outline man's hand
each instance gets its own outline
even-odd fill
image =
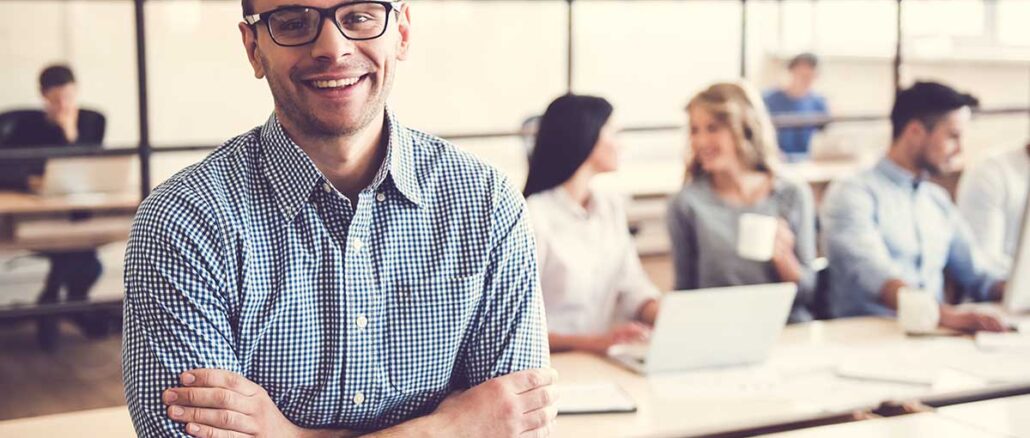
[[[463,392],[452,395],[446,399],[429,418],[436,423],[434,429],[421,432],[450,437],[548,437],[553,421],[557,414],[555,384],[558,378],[556,370],[547,368],[521,371],[489,380]]]
[[[161,398],[168,407],[167,412],[170,418],[177,422],[186,423],[185,430],[191,436],[207,438],[231,438],[275,436],[280,437],[301,437],[316,433],[295,426],[280,411],[263,388],[238,374],[218,369],[198,369],[188,371],[180,375],[180,381],[184,387],[167,389]]]
[[[981,331],[1000,332],[1007,331],[1006,327],[996,316],[969,311],[958,310],[950,306],[941,306],[940,315],[940,326],[957,330],[972,332]]]

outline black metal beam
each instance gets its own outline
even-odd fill
[[[149,195],[151,186],[151,148],[149,130],[146,48],[145,15],[145,0],[135,0],[135,20],[138,94],[139,128],[139,145],[138,150],[140,162],[140,199],[144,199]]]
[[[903,0],[896,0],[897,7],[896,14],[896,44],[893,65],[893,79],[895,92],[901,89],[901,76],[902,54],[902,39],[903,35],[902,28],[902,4]]]
[[[0,149],[0,160],[9,159],[45,158],[87,156],[122,156],[136,154],[137,150],[132,148],[110,149],[101,149],[86,147],[59,147],[49,148],[27,147],[23,148]],[[887,116],[876,114],[827,117],[773,116],[772,121],[775,126],[783,128],[821,126],[833,123],[847,123],[881,121],[888,121]],[[441,134],[437,136],[450,141],[492,139],[520,137],[522,133],[514,131]],[[190,145],[151,147],[150,156],[154,154],[194,152],[204,152],[217,148],[220,144],[196,144]],[[1030,107],[1001,107],[973,110],[973,114],[979,116],[989,116],[1030,114]],[[683,125],[670,124],[668,125],[640,125],[624,127],[623,132],[659,132],[685,129]]]
[[[569,94],[573,93],[574,75],[574,7],[573,0],[566,0],[567,8],[567,40],[566,65],[567,69],[566,86],[566,92]]]
[[[747,0],[740,0],[741,6],[741,15],[740,13],[741,20],[741,30],[740,35],[741,39],[740,46],[740,59],[739,74],[741,78],[746,78],[747,72],[747,48],[748,50],[747,40],[748,34],[747,29],[748,23]]]
[[[42,316],[53,316],[78,314],[86,312],[101,311],[120,312],[123,306],[123,300],[118,299],[114,300],[88,301],[63,302],[38,304],[36,303],[20,305],[6,305],[0,306],[0,322],[14,321]]]

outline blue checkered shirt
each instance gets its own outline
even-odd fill
[[[449,392],[521,369],[546,366],[548,358],[533,239],[525,217],[525,201],[500,173],[442,140],[401,126],[387,113],[388,146],[385,161],[371,185],[360,193],[355,206],[333,188],[272,115],[266,124],[227,142],[203,161],[184,170],[156,189],[138,210],[126,254],[123,361],[126,397],[136,430],[143,437],[183,435],[184,425],[170,422],[160,398],[163,389],[178,385],[178,374],[193,368],[219,368],[239,373],[265,388],[281,411],[298,426],[313,428],[381,429],[431,412]]]

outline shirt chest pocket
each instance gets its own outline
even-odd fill
[[[386,287],[389,296],[387,302],[387,332],[384,339],[388,373],[391,385],[401,392],[435,391],[448,386],[460,347],[482,296],[483,275],[463,277],[449,277],[397,282]]]

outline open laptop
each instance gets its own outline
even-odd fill
[[[106,156],[104,157],[82,157],[52,158],[47,160],[42,185],[38,192],[41,195],[50,196],[121,193],[133,189],[130,186],[136,160],[135,156]]]
[[[649,345],[617,345],[608,350],[609,356],[618,363],[642,374],[648,374],[713,367],[751,364],[764,361],[785,325],[796,294],[796,285],[792,283],[780,283],[706,289],[666,293],[663,297]]]

